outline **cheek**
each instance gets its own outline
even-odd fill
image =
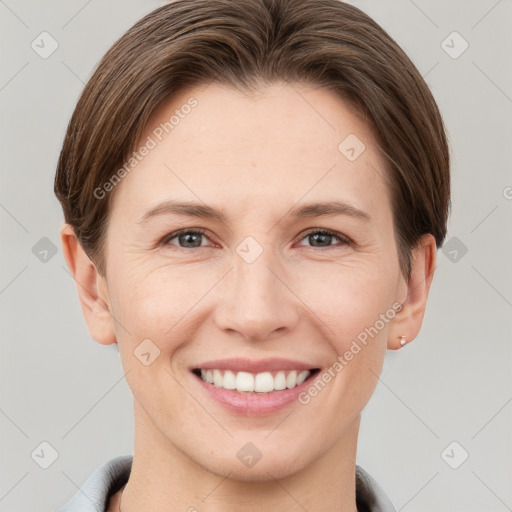
[[[166,342],[167,338],[172,337],[172,333],[180,331],[182,322],[186,323],[187,315],[215,282],[214,276],[198,272],[184,272],[178,268],[164,268],[155,268],[148,272],[143,268],[134,268],[117,279],[117,289],[120,290],[113,305],[113,312],[119,321],[126,329],[119,328],[121,337],[131,339],[131,344],[142,338],[152,338],[158,344]]]
[[[225,272],[223,268],[202,262],[180,266],[161,265],[148,270],[145,265],[131,266],[129,271],[118,273],[113,282],[114,298],[111,303],[118,336],[133,348],[145,338],[153,340],[162,351],[171,352],[186,339],[186,334],[190,338],[200,319],[205,320],[216,308],[220,293],[233,296],[221,282]],[[395,296],[398,264],[386,264],[382,258],[366,258],[342,258],[337,264],[331,261],[302,261],[283,268],[280,273],[287,286],[282,290],[269,290],[269,293],[281,293],[282,298],[301,310],[301,315],[318,329],[321,337],[325,338],[338,353],[344,352],[353,340],[368,328],[374,325],[381,315],[391,308]]]
[[[314,314],[318,318],[317,325],[322,331],[323,338],[331,350],[331,364],[320,373],[324,384],[312,384],[303,396],[301,403],[307,406],[312,422],[318,421],[317,429],[324,428],[323,422],[326,414],[332,415],[333,424],[342,425],[350,418],[354,417],[366,404],[375,390],[385,357],[389,325],[395,314],[394,304],[396,283],[398,272],[396,266],[348,265],[338,265],[334,271],[332,265],[317,269],[314,275],[307,275],[302,281],[300,295]],[[334,432],[334,437],[338,436],[340,432]]]
[[[212,310],[208,301],[208,294],[223,275],[206,268],[197,266],[173,267],[168,265],[154,266],[148,271],[144,264],[137,267],[132,266],[130,271],[117,274],[114,286],[118,292],[112,309],[116,320],[115,325],[123,367],[134,395],[143,403],[148,404],[156,401],[153,390],[159,387],[163,389],[180,388],[172,379],[173,366],[183,371],[184,366],[181,355],[195,339],[200,337],[198,333],[207,320]]]
[[[317,317],[316,323],[321,327],[325,338],[329,340],[338,354],[348,350],[352,340],[365,337],[360,335],[378,322],[377,328],[385,334],[389,320],[382,325],[381,317],[389,313],[394,301],[398,275],[397,265],[375,265],[354,260],[338,264],[330,263],[303,266],[300,273],[297,273],[290,286],[304,302],[313,314],[309,314],[309,318]]]

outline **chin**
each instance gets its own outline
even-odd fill
[[[289,477],[301,470],[302,466],[297,464],[295,460],[264,460],[264,456],[251,467],[247,467],[238,461],[230,461],[211,468],[205,467],[210,471],[216,474],[236,481],[245,482],[261,482],[272,481]]]

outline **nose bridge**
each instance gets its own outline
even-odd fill
[[[235,291],[239,300],[242,299],[248,304],[253,303],[253,307],[262,303],[261,299],[266,298],[268,303],[272,300],[276,293],[281,293],[277,290],[276,275],[269,269],[279,267],[277,259],[273,253],[272,248],[268,244],[264,247],[260,244],[252,237],[248,237],[236,248],[237,256],[234,262],[234,268],[233,275]]]
[[[293,300],[293,296],[281,280],[285,280],[280,271],[282,267],[278,256],[269,245],[264,246],[252,237],[246,237],[236,248],[233,263],[233,269],[228,279],[228,290],[218,319],[219,326],[225,329],[237,331],[246,338],[255,340],[267,338],[275,331],[281,332],[285,328],[291,328],[297,320],[296,306]]]

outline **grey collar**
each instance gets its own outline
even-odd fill
[[[95,470],[72,498],[62,507],[55,512],[105,512],[110,498],[114,494],[127,482],[130,474],[133,459],[133,455],[123,455],[110,460]],[[395,508],[383,490],[373,478],[361,467],[356,465],[356,501],[358,512],[396,512]]]

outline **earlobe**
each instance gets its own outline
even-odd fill
[[[94,264],[82,248],[71,225],[64,223],[60,233],[62,248],[69,270],[75,281],[83,314],[87,324],[89,332],[92,338],[99,343],[107,345],[116,342],[114,323],[108,302],[108,293],[104,276],[100,275]]]
[[[416,338],[420,330],[424,317],[428,296],[436,265],[437,249],[435,239],[430,233],[422,236],[412,253],[411,264],[411,275],[408,282],[404,281],[404,291],[401,300],[402,308],[396,315],[390,325],[388,341],[388,348],[393,350],[400,348]]]

